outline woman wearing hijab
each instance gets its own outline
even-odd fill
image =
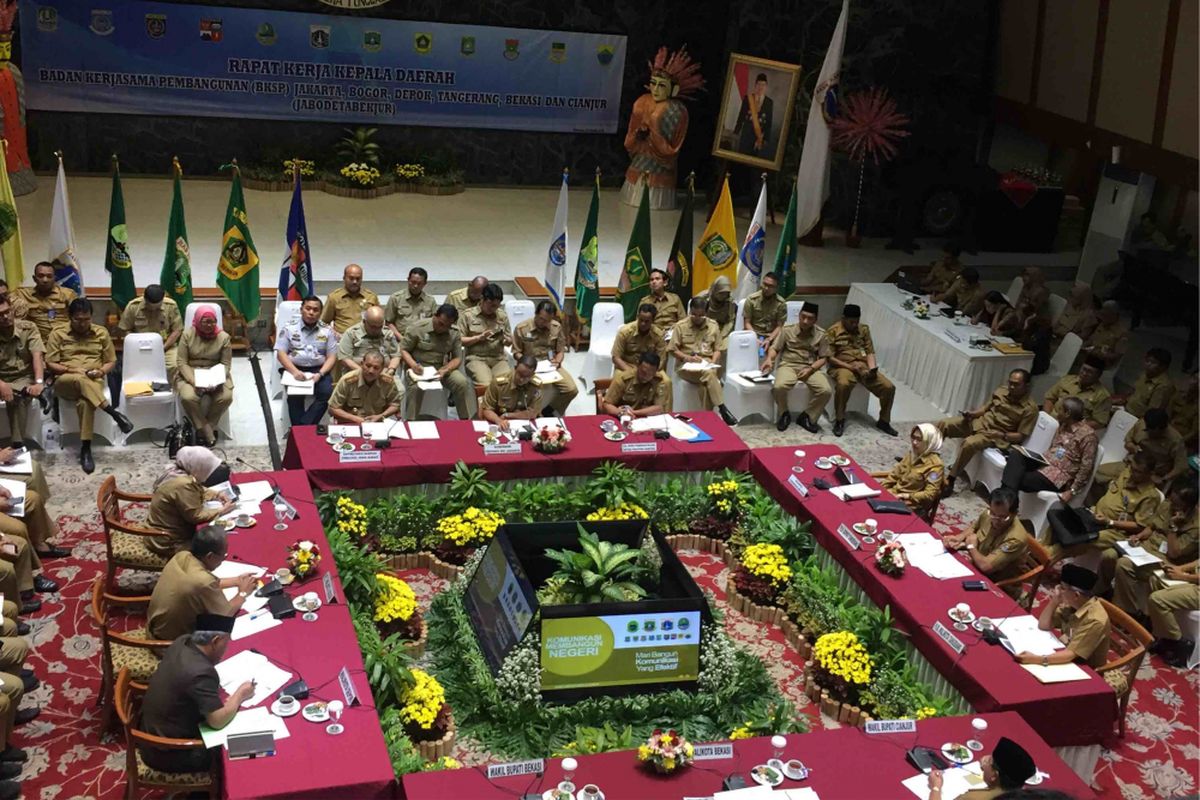
[[[199,443],[207,446],[216,443],[215,430],[218,422],[232,404],[231,337],[219,327],[216,313],[211,308],[201,307],[194,316],[192,328],[184,332],[178,345],[176,392],[185,411],[197,433]],[[224,366],[225,378],[214,385],[202,381],[197,385],[196,370],[206,369],[219,364]]]
[[[235,505],[225,497],[206,488],[228,477],[228,470],[217,456],[205,447],[190,446],[179,449],[174,461],[155,482],[147,520],[148,527],[165,532],[170,537],[154,537],[147,543],[150,549],[164,558],[169,558],[188,545],[197,526],[209,522],[231,511]],[[207,500],[220,500],[223,504],[215,507],[204,507]],[[181,368],[184,362],[180,359]]]
[[[991,336],[1009,336],[1017,334],[1021,326],[1021,317],[1001,292],[997,291],[991,291],[985,296],[983,309],[978,312],[972,320],[972,324],[984,323],[989,325]]]
[[[719,276],[713,282],[708,291],[700,294],[706,301],[706,316],[716,322],[719,327],[719,342],[722,350],[727,349],[728,337],[736,321],[737,307],[730,299],[732,290],[730,279],[726,276]]]
[[[913,427],[910,434],[911,450],[890,472],[873,473],[873,477],[879,480],[882,486],[906,504],[914,513],[927,518],[936,505],[941,494],[945,472],[943,461],[938,453],[942,444],[942,435],[933,424],[925,423]]]

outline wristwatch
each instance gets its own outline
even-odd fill
[[[1042,666],[1044,667],[1048,667],[1049,665],[1048,660],[1048,656],[1044,655],[1042,659]]]
[[[244,599],[248,597],[250,593],[245,591],[241,591],[243,592],[239,592],[239,596]]]
[[[43,385],[44,383],[44,379],[39,378],[34,381],[35,384],[39,385]]]

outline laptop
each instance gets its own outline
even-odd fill
[[[232,734],[228,736],[226,746],[231,760],[251,759],[263,756],[273,756],[275,752],[275,740],[273,731],[262,731],[239,734]]]

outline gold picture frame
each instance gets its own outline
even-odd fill
[[[800,85],[801,66],[732,52],[729,59],[712,151],[714,156],[731,161],[775,171],[781,168],[788,134]],[[758,107],[758,126],[754,126],[749,109],[751,102],[763,104]],[[756,90],[761,77],[767,78],[760,94]]]

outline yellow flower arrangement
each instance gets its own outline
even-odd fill
[[[615,521],[635,519],[648,519],[649,515],[641,506],[623,501],[620,505],[613,507],[602,507],[588,514],[586,518],[587,521]]]
[[[742,555],[742,564],[749,573],[759,578],[770,581],[774,586],[779,587],[784,585],[792,578],[792,573],[781,545],[760,543],[747,546]]]
[[[315,173],[315,162],[311,160],[299,159],[288,159],[283,162],[283,170],[285,177],[291,178],[294,168],[298,165],[301,177],[312,177]]]
[[[819,666],[831,675],[841,679],[852,685],[864,686],[870,683],[872,662],[867,650],[859,641],[856,635],[847,630],[822,635],[817,641],[813,651],[814,659]]]
[[[381,573],[376,576],[380,587],[380,591],[375,600],[374,621],[379,622],[407,621],[411,618],[417,607],[415,594],[405,581],[390,575]]]
[[[397,164],[394,169],[397,176],[403,180],[414,181],[419,179],[425,175],[425,171],[423,165],[419,164]]]
[[[447,516],[438,520],[436,529],[445,541],[459,547],[477,546],[490,541],[499,527],[505,524],[505,520],[497,513],[472,506],[461,514]]]
[[[711,483],[706,486],[706,492],[713,509],[718,517],[725,519],[733,519],[739,516],[741,512],[742,498],[739,484],[733,480],[724,480]]]
[[[752,738],[754,735],[749,726],[751,724],[747,721],[746,725],[737,727],[729,734],[728,738],[731,740],[735,740]]]
[[[365,506],[355,502],[347,497],[343,496],[338,498],[336,505],[337,519],[337,530],[354,538],[361,538],[367,534],[367,510]]]
[[[937,709],[927,706],[917,710],[916,719],[919,721],[933,717],[937,715]]]
[[[637,757],[640,762],[647,762],[653,765],[659,772],[668,773],[693,761],[694,746],[681,735],[672,730],[668,731],[656,729],[646,743],[638,746]]]
[[[422,769],[422,771],[436,771],[462,768],[460,762],[449,756],[443,756],[432,762],[427,763]]]
[[[411,670],[413,685],[405,692],[400,710],[401,717],[405,722],[414,724],[423,729],[427,730],[431,728],[445,703],[445,692],[440,683],[432,676],[420,669]]]
[[[340,174],[351,181],[364,187],[371,188],[380,177],[380,173],[378,169],[367,164],[352,163],[340,169]]]

